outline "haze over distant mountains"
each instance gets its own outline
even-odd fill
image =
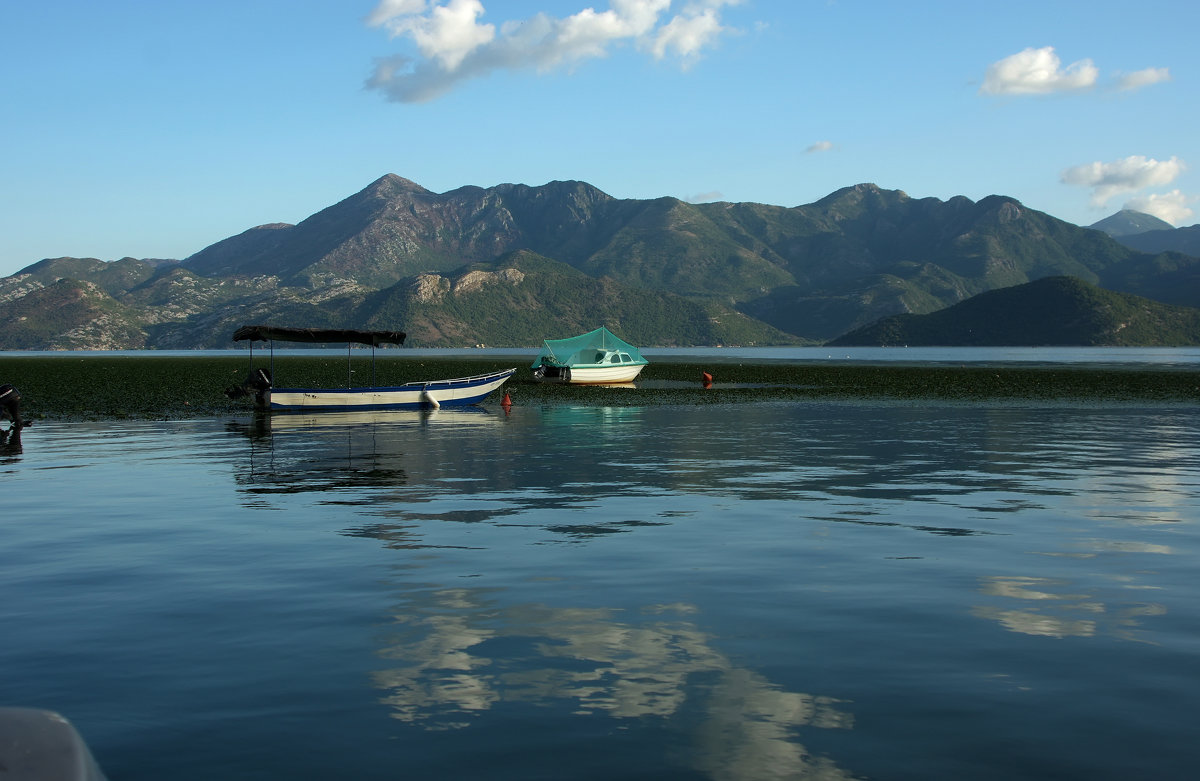
[[[299,223],[263,225],[218,242],[179,262],[62,258],[44,260],[0,281],[0,349],[210,348],[231,346],[232,331],[244,323],[407,330],[412,346],[535,346],[544,338],[572,335],[604,324],[639,346],[822,343],[892,315],[934,313],[982,293],[1064,275],[1098,287],[1177,306],[1200,307],[1200,260],[1192,251],[1159,245],[1140,250],[1127,243],[1158,234],[1188,236],[1190,229],[1159,230],[1150,216],[1121,213],[1090,228],[1075,227],[1006,197],[917,199],[867,183],[844,188],[812,204],[792,208],[751,203],[687,203],[674,198],[616,199],[583,182],[465,187],[439,194],[391,174]]]
[[[1093,229],[1100,230],[1115,238],[1140,234],[1152,231],[1165,231],[1174,230],[1174,226],[1162,219],[1145,213],[1127,209],[1123,209],[1117,213],[1088,226]]]
[[[1200,225],[1176,228],[1156,217],[1135,211],[1124,210],[1092,225],[1092,228],[1102,230],[1130,248],[1143,252],[1156,253],[1171,251],[1194,256],[1200,255]]]

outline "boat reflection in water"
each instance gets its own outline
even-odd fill
[[[28,424],[23,421],[20,411],[20,405],[21,397],[17,389],[10,384],[0,385],[0,421],[8,421],[9,425],[4,428],[0,428],[0,454],[15,455],[20,455],[22,451],[21,440],[21,429]]]
[[[482,407],[463,407],[450,409],[352,411],[277,414],[272,416],[256,416],[265,419],[272,432],[318,431],[331,430],[344,431],[350,427],[363,426],[436,426],[442,429],[463,426],[472,426],[500,422],[495,414]]]
[[[11,427],[7,429],[0,428],[0,456],[7,456],[14,457],[13,460],[23,452],[22,442],[20,430],[15,427]]]
[[[411,447],[413,433],[434,429],[443,434],[502,424],[501,417],[481,407],[444,409],[268,414],[257,414],[247,422],[241,421],[230,424],[229,429],[246,437],[250,443],[248,462],[235,472],[236,482],[249,494],[256,495],[402,486],[408,482],[406,462],[421,457]]]

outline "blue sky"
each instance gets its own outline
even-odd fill
[[[58,0],[46,3],[7,3],[0,16],[0,276],[47,257],[185,257],[219,240],[268,221],[294,223],[393,172],[438,193],[466,185],[583,180],[618,198],[748,201],[790,206],[813,202],[842,187],[868,181],[919,197],[1008,195],[1069,222],[1086,225],[1128,206],[1182,225],[1195,224],[1200,210],[1200,48],[1195,44],[1200,8],[1193,0],[1174,2],[867,2],[859,0],[219,0],[203,3]]]

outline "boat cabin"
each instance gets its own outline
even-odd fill
[[[627,353],[614,351],[597,351],[593,363],[600,365],[616,365],[626,363],[633,363],[637,362]]]

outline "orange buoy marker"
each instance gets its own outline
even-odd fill
[[[512,402],[509,393],[506,391],[502,400],[501,405],[506,411],[512,406]]]
[[[705,388],[711,387],[713,382],[713,377],[711,373],[706,371],[702,373],[702,381]]]

